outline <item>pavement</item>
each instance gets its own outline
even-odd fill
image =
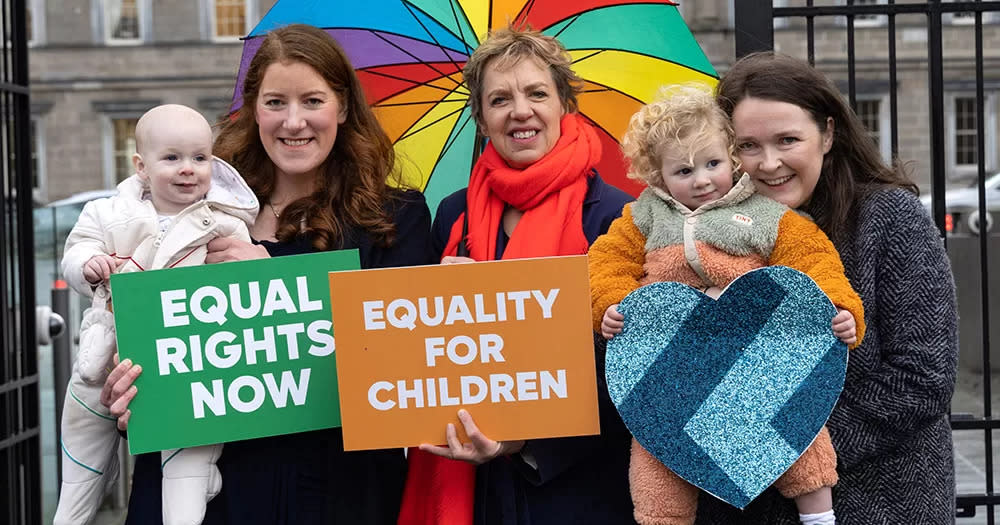
[[[957,493],[981,494],[986,491],[985,432],[981,430],[974,431],[955,431],[954,439]],[[985,405],[983,395],[984,380],[980,371],[960,370],[952,405],[953,413],[968,413],[978,417],[983,417]],[[105,509],[97,517],[94,525],[121,525],[125,518],[123,509]],[[974,517],[956,519],[956,525],[986,525],[988,521],[985,507],[978,507]],[[992,408],[994,413],[1000,412],[1000,370],[993,374],[991,385]],[[994,461],[1000,460],[1000,432],[995,432],[992,440]],[[1000,512],[994,510],[995,523],[1000,523]],[[1000,482],[994,474],[995,484]],[[994,470],[1000,467],[999,463]]]
[[[953,431],[956,475],[956,489],[958,494],[982,494],[986,492],[987,475],[986,454],[986,432],[982,430]],[[953,414],[966,413],[971,414],[975,417],[983,417],[985,412],[984,391],[985,383],[982,372],[960,369],[956,384],[956,389],[952,404]],[[994,371],[990,383],[991,412],[996,416],[1000,411],[1000,371]],[[992,456],[995,463],[993,470],[994,490],[996,493],[999,480],[996,475],[1000,461],[1000,432],[992,432]],[[977,507],[975,517],[957,518],[956,525],[976,525],[989,523],[986,507]],[[994,509],[994,523],[1000,523],[1000,512]]]

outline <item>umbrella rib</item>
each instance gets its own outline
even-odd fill
[[[450,0],[449,5],[459,33],[460,40],[464,43],[466,42],[464,32],[462,28],[462,22],[459,18],[459,13],[456,11],[455,6],[457,0]],[[471,21],[465,16],[462,17],[465,21],[471,28]],[[463,16],[465,11],[462,11]]]
[[[446,142],[446,143],[430,170],[425,187],[429,186],[430,182],[433,177],[434,170],[450,149],[457,141],[465,127],[470,122],[470,117],[466,117],[464,122],[453,135],[453,139]]]
[[[520,12],[515,16],[514,21],[526,22],[528,16],[531,10],[535,6],[536,0],[528,0]]]
[[[594,126],[598,128],[614,139],[616,142],[621,140],[603,126],[598,123],[593,119],[584,115],[588,122],[589,122]]]
[[[414,135],[434,125],[451,116],[464,110],[465,106],[463,104],[463,107],[452,111],[417,129],[413,130],[409,130],[402,136],[396,141],[398,142]]]
[[[669,3],[661,2],[663,1],[631,2],[619,4],[604,5],[592,7],[575,13],[572,15],[574,19],[553,36],[557,38],[582,15],[595,11],[603,9],[607,9],[624,6],[647,5],[653,5],[676,6],[680,4],[668,1]],[[565,17],[550,25],[549,27],[569,18]],[[530,0],[533,7],[535,0]]]
[[[604,88],[599,90],[585,90],[581,93],[590,93],[613,92],[634,100],[641,104],[645,104],[645,102],[625,92],[610,86],[591,80],[586,80],[586,82]]]
[[[442,151],[435,163],[435,165],[443,159],[449,149],[457,142],[458,138],[465,126],[470,122],[471,116],[467,116],[462,124],[454,135],[453,140],[446,142],[445,146]]]
[[[420,122],[434,107],[433,106],[424,112],[410,124],[408,128],[404,130],[400,137],[393,142],[396,143],[426,128],[435,124],[441,120],[454,114],[454,111],[424,126],[417,130],[413,130],[413,126]],[[464,99],[445,101],[443,100],[435,102],[426,102],[422,104],[433,104],[435,105],[447,102],[463,102],[463,107],[456,111],[464,110],[464,104],[469,99],[465,98]],[[400,103],[400,105],[408,105],[421,104],[418,102],[413,103]],[[386,104],[378,107],[390,107],[390,105]]]
[[[677,61],[633,50],[618,48],[606,48],[595,50],[593,53],[579,58],[572,61],[573,65],[582,61],[593,57],[602,53],[615,51],[650,58],[664,62],[673,64],[705,75],[714,78],[718,78],[717,74],[711,74],[686,64],[678,62]]]
[[[378,71],[363,69],[357,70],[359,71],[367,73],[371,75],[402,81],[412,84],[411,90],[422,86],[450,93],[454,92],[454,90],[432,84],[431,81],[418,81],[411,79]],[[377,104],[382,101],[396,96],[401,92],[396,92],[382,99],[373,102],[373,105]],[[437,78],[432,80],[437,80],[442,77]]]
[[[408,2],[404,1],[403,4],[411,15],[411,16],[417,24],[421,26],[434,43],[443,49],[443,47],[431,33],[419,18],[415,15],[414,10],[418,11],[429,17],[424,11],[412,5]],[[458,68],[458,63],[454,61],[449,53],[445,53],[449,60]],[[463,40],[463,44],[468,48],[469,47]],[[471,53],[471,48],[468,52]]]
[[[577,13],[579,14],[574,15],[572,20],[571,20],[554,35],[555,38],[557,38],[566,30],[576,22],[580,17],[581,13]]]
[[[431,65],[431,63],[423,60],[383,36],[376,30],[369,30],[370,33],[414,59],[418,63],[426,66],[442,77],[450,78],[448,75]],[[435,40],[435,44],[441,49],[456,68],[458,64],[453,60],[448,52],[448,49],[443,47]],[[461,84],[456,82],[457,86]]]
[[[461,103],[465,104],[466,100],[429,100],[425,101],[419,101],[378,104],[373,107],[379,108],[402,107],[408,106],[432,104],[437,105],[437,104],[454,103]]]

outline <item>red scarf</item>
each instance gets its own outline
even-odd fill
[[[503,259],[586,254],[588,243],[583,231],[582,210],[590,172],[600,159],[602,150],[596,131],[579,116],[570,113],[562,118],[560,139],[545,156],[524,169],[510,168],[490,142],[473,168],[467,195],[467,214],[463,213],[453,225],[443,255],[456,255],[466,214],[469,218],[466,241],[470,257],[478,261],[496,260],[496,241],[505,208],[509,205],[524,212],[503,253]],[[398,525],[470,525],[473,521],[473,504],[475,488],[475,465],[444,458],[412,448],[408,452],[409,468]]]

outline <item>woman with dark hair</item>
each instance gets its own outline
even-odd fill
[[[886,166],[871,138],[831,81],[805,62],[781,54],[759,53],[742,58],[721,78],[716,100],[732,119],[739,159],[762,194],[810,215],[838,248],[850,282],[863,300],[867,333],[862,344],[851,352],[844,389],[827,425],[838,459],[839,483],[832,489],[837,522],[845,525],[883,523],[943,524],[955,522],[953,444],[948,417],[957,364],[957,320],[954,284],[950,266],[939,235],[917,198],[915,186],[898,167]],[[797,524],[795,505],[770,488],[742,512],[708,496],[700,498],[698,524]]]
[[[576,111],[580,80],[572,70],[569,54],[555,38],[534,31],[509,28],[493,32],[473,53],[463,71],[475,120],[489,142],[473,168],[468,186],[441,201],[432,230],[434,253],[444,263],[453,263],[549,256],[586,254],[590,244],[608,229],[630,197],[605,183],[593,169],[602,154],[597,133]],[[610,525],[633,522],[627,474],[631,438],[609,399],[603,380],[604,341],[597,348],[601,434],[594,436],[497,442],[480,432],[473,421],[474,410],[458,412],[470,441],[461,444],[453,427],[447,429],[448,446],[423,445],[410,453],[410,470],[399,525],[544,524],[566,523]]]
[[[387,184],[395,172],[392,146],[366,102],[354,70],[340,46],[326,32],[310,26],[292,25],[272,31],[265,39],[248,70],[243,90],[243,105],[221,130],[213,152],[239,169],[260,201],[262,210],[250,232],[257,244],[226,240],[209,244],[208,262],[244,260],[338,249],[359,249],[362,269],[427,264],[428,260],[430,215],[421,193],[391,189]],[[344,452],[341,429],[337,428],[228,443],[218,463],[224,482],[221,491],[208,505],[205,524],[395,524],[407,466],[402,450]],[[159,453],[137,457],[127,524],[161,523]],[[126,361],[113,370],[104,388],[103,400],[124,430],[130,414],[126,405],[137,393],[132,383],[141,370]]]

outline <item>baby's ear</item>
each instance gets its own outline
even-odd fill
[[[141,178],[145,178],[145,166],[142,158],[140,154],[134,153],[132,159],[133,165],[136,173],[140,175]]]

